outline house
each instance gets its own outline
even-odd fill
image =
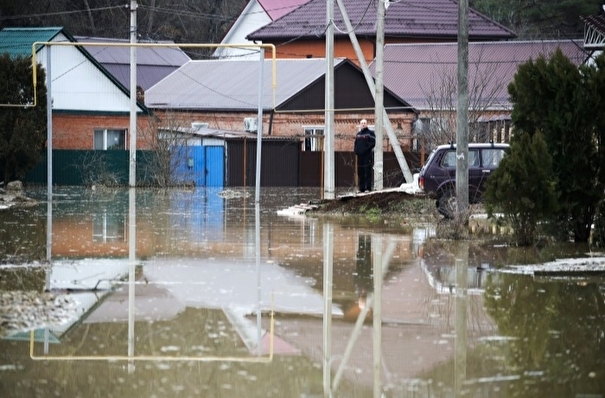
[[[220,44],[226,45],[247,44],[254,44],[253,41],[246,39],[246,36],[251,33],[288,13],[309,0],[250,0],[240,15],[231,27],[223,39]],[[247,47],[222,47],[215,51],[214,56],[218,58],[232,57],[241,58],[258,58],[258,49]]]
[[[139,43],[159,44],[162,46],[149,47],[141,46],[137,47],[137,86],[144,91],[146,90],[190,60],[189,56],[179,48],[165,46],[175,43],[166,41],[162,42],[153,42],[139,41]],[[83,48],[100,64],[126,88],[130,88],[130,46],[116,46],[112,44],[127,44],[130,40],[95,37],[74,36],[79,43],[90,43],[94,45],[84,45]]]
[[[88,150],[128,149],[130,102],[129,90],[110,73],[82,46],[72,45],[43,45],[36,48],[36,59],[46,70],[50,70],[50,81],[47,77],[46,85],[52,98],[52,149]],[[5,28],[0,31],[0,52],[16,56],[32,57],[32,44],[38,42],[65,43],[76,43],[76,39],[60,27],[47,27],[43,28]],[[142,103],[137,103],[136,111],[139,116],[137,129],[144,129],[148,123],[149,111]],[[143,136],[137,136],[137,148],[142,149],[151,145]]]
[[[270,137],[294,138],[300,140],[302,151],[323,151],[325,115],[325,59],[281,59],[264,61],[262,103],[259,105],[259,60],[206,60],[189,62],[148,90],[145,97],[145,103],[163,122],[188,126],[194,122],[207,122],[211,128],[257,131],[256,121],[260,106],[263,113],[263,136]],[[352,151],[354,138],[359,121],[363,118],[374,120],[374,100],[360,69],[346,58],[335,59],[334,73],[335,89],[335,151]],[[415,110],[405,101],[386,88],[384,103],[392,123],[402,135],[409,133],[412,123],[416,118]]]
[[[458,3],[453,0],[410,0],[403,2],[390,2],[386,14],[384,24],[385,43],[415,43],[456,42],[458,33]],[[325,58],[326,4],[325,0],[311,0],[283,16],[249,34],[246,38],[252,41],[274,44],[277,48],[277,58]],[[365,59],[368,63],[374,59],[376,52],[376,2],[361,2],[353,0],[342,0]],[[510,40],[516,36],[512,31],[469,8],[469,41],[493,41]],[[359,64],[358,58],[350,41],[340,9],[335,5],[334,15],[335,19],[334,50],[335,57],[346,57]]]
[[[573,62],[579,66],[586,61],[588,54],[584,49],[580,40],[551,40],[549,41],[525,41],[471,42],[468,47],[469,61],[469,117],[471,140],[484,141],[507,142],[510,134],[510,114],[512,107],[507,89],[519,66],[531,59],[535,60],[542,55],[547,57],[558,48]],[[455,135],[455,129],[451,123],[455,121],[457,85],[457,43],[423,43],[421,44],[386,44],[384,54],[384,83],[400,98],[404,99],[419,112],[419,123],[415,124],[414,134],[428,136],[440,129]]]

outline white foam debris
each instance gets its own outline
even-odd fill
[[[317,205],[303,204],[298,204],[285,209],[279,210],[277,212],[278,215],[285,216],[292,216],[301,215],[305,214],[308,210],[316,209],[318,207]]]
[[[562,259],[546,263],[531,265],[514,265],[498,270],[501,272],[509,273],[526,274],[532,275],[536,273],[554,273],[558,272],[562,273],[567,272],[605,272],[605,257],[589,257],[585,258],[578,258]]]

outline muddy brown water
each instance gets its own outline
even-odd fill
[[[90,190],[79,188],[57,188],[49,205],[45,189],[29,189],[26,194],[39,200],[38,206],[0,211],[0,293],[10,301],[0,303],[4,339],[0,339],[0,397],[96,396],[113,397],[323,397],[594,397],[605,396],[605,282],[601,275],[525,275],[497,271],[511,264],[539,264],[559,259],[586,257],[589,253],[583,245],[567,245],[530,249],[433,239],[435,226],[361,217],[283,216],[278,211],[322,196],[318,189],[262,188],[258,207],[252,190]],[[45,292],[60,300],[51,318],[35,295]]]

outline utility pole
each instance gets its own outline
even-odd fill
[[[326,56],[325,99],[325,117],[324,146],[324,199],[334,199],[335,195],[334,147],[334,91],[335,93],[334,79],[334,0],[327,0],[326,19],[327,28],[326,35]]]
[[[136,186],[136,160],[137,118],[137,72],[136,68],[137,64],[137,49],[135,45],[130,45],[130,116],[129,139],[129,185],[131,188]],[[137,18],[136,11],[138,6],[136,0],[131,0],[130,44],[137,44]]]
[[[458,218],[466,213],[468,206],[468,106],[469,102],[468,93],[468,0],[459,0],[458,31],[458,73],[457,118],[456,153],[457,160],[456,163],[456,196],[457,206],[456,217]]]
[[[385,0],[378,1],[377,18],[376,46],[375,93],[375,125],[376,145],[374,149],[374,190],[383,190],[383,154],[384,106],[384,83],[383,70],[384,48],[384,22],[386,10]]]
[[[349,33],[349,37],[356,54],[367,84],[374,98],[376,93],[374,81],[358,41],[353,27],[343,2],[345,0],[336,0],[338,6],[344,21],[346,29]],[[413,181],[413,177],[400,146],[386,111],[383,112],[383,117],[386,122],[384,127],[391,142],[392,146],[406,182],[410,183]]]

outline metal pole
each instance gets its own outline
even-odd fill
[[[376,80],[375,87],[375,123],[376,145],[374,149],[374,190],[383,190],[383,134],[384,124],[383,120],[384,108],[384,95],[383,72],[384,44],[384,22],[386,9],[385,8],[385,1],[378,1],[377,20],[376,47],[376,63],[375,76]]]
[[[456,162],[456,186],[457,208],[456,217],[459,218],[465,214],[468,207],[468,105],[469,101],[468,94],[468,0],[459,0],[458,29],[458,88],[457,111]]]
[[[325,160],[324,177],[324,199],[334,199],[335,193],[334,148],[334,93],[335,89],[334,82],[334,25],[333,21],[334,17],[334,0],[327,0],[326,21],[327,26],[326,39],[326,56],[325,101],[325,137],[324,156]]]
[[[130,46],[130,115],[129,148],[130,152],[129,157],[129,187],[136,187],[136,160],[137,118],[137,94],[137,73],[136,69],[137,61],[137,46]],[[131,0],[131,16],[130,39],[131,44],[137,44],[137,20],[136,11],[138,6],[136,0]]]
[[[256,164],[255,193],[255,203],[260,203],[261,164],[263,120],[263,95],[264,73],[264,49],[260,47],[259,55],[259,69],[258,102],[257,129],[257,141]]]
[[[52,186],[53,180],[52,163],[53,135],[52,130],[53,126],[52,121],[52,109],[53,105],[52,100],[52,87],[51,64],[51,50],[52,46],[45,46],[46,52],[46,85],[47,93],[46,97],[47,101],[47,238],[46,259],[50,262],[52,254]],[[47,287],[49,287],[49,280],[47,280]],[[49,279],[50,272],[46,274]],[[37,67],[35,64],[33,68]]]

